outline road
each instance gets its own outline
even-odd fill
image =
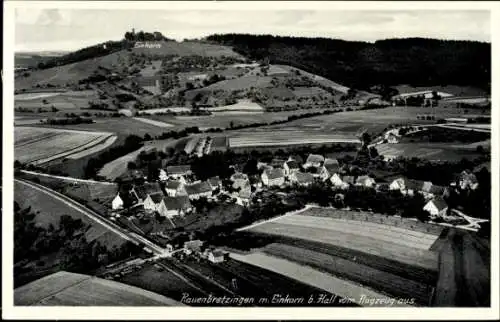
[[[25,170],[21,170],[22,174],[23,173],[39,176],[47,177],[57,179],[74,182],[96,184],[103,184],[116,185],[116,183],[105,181],[99,181],[83,179],[76,178],[64,176],[60,176],[31,171]]]
[[[168,254],[167,250],[155,244],[143,237],[134,233],[127,231],[103,216],[89,209],[83,205],[60,193],[41,185],[23,180],[15,179],[14,180],[46,194],[52,198],[57,200],[76,210],[89,218],[93,221],[99,224],[123,238],[129,241],[140,244],[145,244],[144,248],[159,256],[164,256]]]

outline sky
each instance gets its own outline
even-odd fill
[[[182,40],[186,38],[199,38],[215,33],[242,33],[313,37],[324,37],[348,40],[371,41],[390,38],[417,37],[463,40],[473,40],[490,42],[490,16],[488,11],[452,11],[448,10],[434,11],[344,11],[314,10],[224,11],[218,10],[117,10],[89,9],[17,9],[15,13],[15,51],[64,51],[75,50],[109,40],[120,40],[127,30],[161,31],[166,37]]]

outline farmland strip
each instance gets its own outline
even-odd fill
[[[358,263],[355,258],[351,261],[338,257],[320,253],[302,248],[281,244],[271,244],[262,249],[265,253],[313,267],[327,273],[331,273],[341,278],[356,282],[369,287],[375,290],[384,292],[390,295],[408,299],[412,299],[421,304],[427,304],[433,287],[414,281]]]

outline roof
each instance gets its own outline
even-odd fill
[[[156,204],[160,203],[164,196],[162,192],[158,193],[151,194],[149,195],[153,202]]]
[[[363,183],[367,180],[375,180],[367,175],[364,175],[362,176],[357,177],[356,182],[359,183]]]
[[[215,187],[221,184],[222,183],[221,179],[217,176],[216,177],[212,177],[208,179],[209,184],[214,187]]]
[[[270,180],[284,177],[284,173],[283,169],[279,168],[272,168],[274,169],[269,169],[265,171],[265,173]]]
[[[294,174],[294,175],[298,183],[302,183],[302,184],[306,183],[310,183],[314,181],[314,177],[312,174],[308,173],[300,172],[298,172]]]
[[[151,194],[162,193],[162,191],[158,183],[146,183],[140,186],[135,186],[134,189],[136,192],[139,198],[144,199],[146,198],[148,194]]]
[[[188,172],[191,171],[191,166],[189,165],[173,165],[171,166],[167,166],[166,170],[168,174],[183,174]]]
[[[201,193],[212,192],[212,188],[208,182],[209,181],[204,181],[196,183],[190,185],[186,185],[185,188],[185,189],[188,194],[188,195],[192,195]]]
[[[320,155],[312,154],[310,154],[307,159],[306,162],[309,163],[318,162],[322,162],[324,161],[324,157]]]
[[[291,160],[294,160],[298,162],[300,164],[304,163],[303,162],[303,158],[299,155],[296,154],[294,155],[289,156],[290,161]]]
[[[331,173],[337,172],[339,170],[340,166],[340,165],[338,161],[339,160],[327,158],[324,163],[323,166]]]
[[[433,202],[433,203],[436,207],[438,210],[442,210],[448,207],[448,206],[445,200],[441,197],[437,197],[432,200],[429,202]]]
[[[297,161],[293,160],[289,160],[291,161],[287,161],[286,164],[287,165],[289,169],[299,169],[299,165]]]
[[[213,253],[211,254],[215,257],[222,257],[226,254],[221,250],[215,249],[217,250],[211,250],[210,253]]]
[[[441,195],[445,192],[446,188],[442,186],[434,185],[433,185],[430,190],[429,192],[436,195]]]
[[[182,184],[180,181],[176,180],[169,180],[168,182],[167,180],[165,187],[166,189],[170,189],[175,190],[179,188]]]
[[[183,304],[162,295],[129,285],[88,275],[60,271],[49,275],[17,288],[14,291],[14,305],[23,306],[177,306]],[[110,294],[119,294],[119,296],[103,296]]]
[[[167,196],[163,198],[164,203],[167,209],[173,209],[180,210],[189,208],[191,205],[189,198],[186,196],[179,196],[173,197]]]

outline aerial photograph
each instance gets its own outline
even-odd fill
[[[274,9],[262,10],[163,9],[21,8],[15,9],[13,168],[13,306],[242,307],[345,307],[476,307],[488,308],[492,305],[491,260],[491,19],[489,10],[323,10],[317,7],[301,10]]]

